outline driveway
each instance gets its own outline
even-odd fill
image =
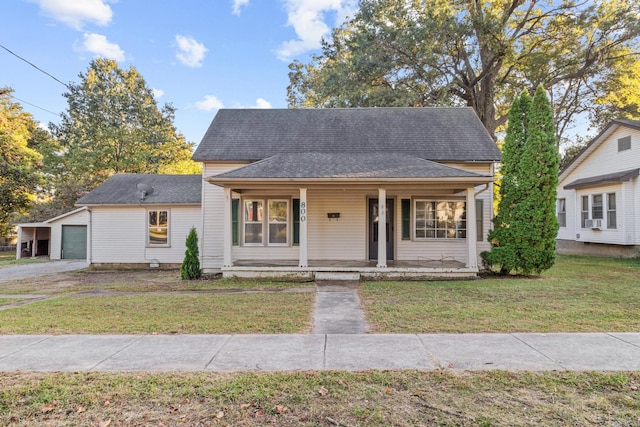
[[[59,261],[54,261],[38,263],[17,265],[0,269],[0,282],[4,282],[14,280],[40,276],[49,274],[66,272],[80,270],[89,267],[89,263],[85,260],[61,260]]]

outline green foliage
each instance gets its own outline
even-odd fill
[[[171,170],[169,166],[190,161],[192,146],[178,133],[173,125],[175,109],[169,103],[159,108],[150,89],[140,73],[133,66],[126,70],[120,69],[114,60],[96,59],[90,63],[87,73],[80,73],[81,84],[69,84],[69,92],[64,94],[68,102],[68,110],[63,114],[60,125],[51,125],[51,130],[62,148],[56,178],[56,188],[61,187],[68,192],[75,192],[74,201],[85,191],[93,189],[115,173],[158,173],[162,170]]]
[[[638,47],[640,2],[628,0],[607,0],[577,4],[570,0],[556,2],[499,0],[493,1],[448,0],[410,1],[386,0],[362,0],[354,17],[333,31],[331,38],[323,43],[322,52],[306,64],[295,61],[290,65],[288,102],[291,107],[342,107],[464,105],[472,107],[492,136],[506,122],[509,103],[524,88],[534,89],[542,83],[552,96],[558,138],[562,135],[578,114],[619,107],[630,98],[637,99],[637,79],[628,78],[639,69]],[[622,94],[618,97],[606,98],[612,93]]]
[[[42,156],[35,150],[29,146],[29,141],[37,130],[37,124],[30,114],[23,112],[21,106],[13,101],[11,97],[12,90],[8,88],[0,88],[0,236],[6,235],[9,231],[11,216],[18,212],[25,211],[31,204],[35,196],[35,192],[42,179],[41,166]]]
[[[198,240],[196,229],[192,227],[186,239],[186,246],[185,257],[181,267],[181,278],[185,280],[190,280],[199,279],[202,275],[202,271],[200,267],[199,257]]]
[[[489,239],[493,245],[491,252],[482,254],[483,262],[490,266],[499,265],[501,273],[506,274],[513,271],[528,275],[549,269],[555,261],[555,239],[558,229],[555,213],[556,189],[558,182],[559,157],[557,151],[552,109],[544,89],[539,85],[532,101],[527,91],[514,101],[510,112],[502,160],[502,181],[497,215],[494,219],[494,229],[489,234]]]

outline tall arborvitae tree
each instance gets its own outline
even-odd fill
[[[559,155],[557,151],[552,109],[544,89],[539,86],[533,99],[525,92],[513,103],[509,116],[509,120],[503,153],[501,172],[503,176],[500,191],[501,198],[494,222],[494,230],[488,235],[493,245],[491,252],[482,254],[484,260],[490,265],[500,266],[500,272],[504,274],[514,271],[528,275],[533,273],[537,274],[553,265],[555,258],[555,239],[558,227],[555,211],[556,189],[558,178]]]
[[[181,267],[181,278],[185,280],[191,280],[200,278],[202,274],[202,271],[200,267],[199,257],[198,240],[196,229],[192,227],[186,239],[186,246],[185,257]]]
[[[523,190],[523,198],[516,208],[519,219],[517,226],[520,230],[518,234],[522,242],[521,264],[516,268],[524,274],[537,274],[552,267],[555,261],[556,238],[558,230],[558,225],[555,213],[556,199],[556,191],[558,183],[559,156],[557,150],[552,108],[543,86],[537,87],[526,123],[526,141],[520,162],[518,176]]]

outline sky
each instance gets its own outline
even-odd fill
[[[3,0],[1,4],[0,46],[0,87],[12,87],[14,99],[41,124],[57,123],[68,106],[63,94],[67,90],[62,83],[80,83],[79,74],[86,72],[91,60],[97,57],[115,59],[121,68],[135,67],[153,91],[159,106],[169,102],[177,109],[174,124],[188,141],[198,144],[219,108],[286,108],[286,90],[288,83],[288,64],[295,59],[307,62],[311,54],[319,52],[321,37],[329,37],[331,29],[353,14],[358,0]],[[40,71],[15,55],[39,67]]]

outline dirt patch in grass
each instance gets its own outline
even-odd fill
[[[638,425],[640,421],[640,373],[508,373],[501,371],[476,373],[396,371],[388,372],[373,371],[358,373],[335,372],[261,373],[224,374],[204,373],[123,374],[81,373],[30,374],[24,373],[1,373],[0,424],[22,426],[49,425],[101,425],[118,426],[141,425],[201,425],[358,426],[389,426],[439,425],[444,426]]]

